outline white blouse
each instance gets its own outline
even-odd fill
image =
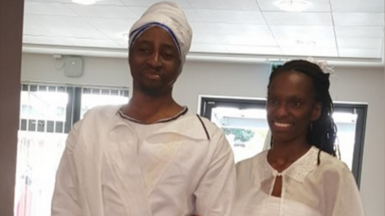
[[[236,200],[233,210],[233,216],[363,216],[364,214],[360,196],[353,175],[345,164],[336,158],[326,153],[321,152],[320,157],[321,164],[317,165],[317,160],[319,149],[313,146],[308,152],[279,174],[267,161],[267,150],[250,159],[241,162],[237,164],[237,191]],[[275,197],[271,196],[275,182],[276,176],[282,176],[282,190],[281,197]]]

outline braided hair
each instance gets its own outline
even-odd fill
[[[318,156],[318,164],[320,164],[320,155],[321,151],[328,153],[333,156],[337,156],[338,149],[335,146],[335,141],[337,132],[337,128],[332,117],[334,107],[329,91],[330,82],[329,79],[330,74],[324,73],[321,68],[317,65],[308,61],[302,60],[294,60],[287,62],[283,65],[276,68],[271,74],[269,80],[268,89],[271,84],[273,79],[277,76],[282,73],[295,71],[306,75],[312,79],[315,95],[315,101],[320,102],[322,106],[321,115],[318,120],[313,121],[309,126],[307,134],[307,140],[310,144],[315,146],[320,149]]]

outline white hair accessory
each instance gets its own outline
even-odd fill
[[[323,60],[316,60],[316,59],[312,57],[309,57],[305,60],[314,64],[315,64],[320,67],[323,72],[327,74],[333,75],[335,71],[334,68],[328,65],[327,61]]]

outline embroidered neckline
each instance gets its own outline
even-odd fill
[[[181,111],[174,116],[166,118],[161,119],[156,122],[152,123],[153,124],[160,123],[164,123],[172,121],[187,113],[188,112],[188,108],[186,105]],[[130,117],[126,115],[119,109],[118,112],[119,115],[124,119],[137,123],[142,124],[146,124],[134,118]]]
[[[257,171],[260,178],[267,179],[268,177],[280,175],[289,177],[299,182],[303,182],[308,174],[316,168],[317,164],[318,148],[312,146],[307,152],[282,172],[280,173],[275,170],[268,162],[267,157],[268,151],[262,152],[260,156],[255,162],[253,166],[255,171]]]

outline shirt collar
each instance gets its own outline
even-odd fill
[[[204,128],[198,117],[196,115],[183,110],[179,116],[172,121],[167,122],[164,127],[160,128],[153,136],[156,136],[161,134],[170,133],[178,134],[192,139],[201,140],[207,140],[207,136]],[[112,121],[111,130],[117,127],[122,126],[130,127],[121,116],[118,112],[119,112],[120,107],[115,107],[115,114]],[[207,124],[205,127],[210,128]]]
[[[318,153],[319,149],[313,146],[305,154],[287,168],[283,172],[279,173],[268,163],[267,159],[267,155],[268,151],[262,152],[260,156],[255,160],[253,165],[254,169],[257,173],[255,174],[259,175],[259,179],[264,180],[272,176],[282,175],[293,179],[296,181],[303,183],[307,175],[315,169],[317,165],[317,161]]]

